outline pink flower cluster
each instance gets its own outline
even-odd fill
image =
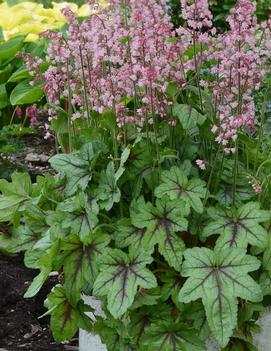
[[[230,30],[217,38],[210,57],[218,63],[210,70],[216,78],[212,85],[213,94],[216,102],[216,107],[218,111],[218,118],[217,125],[213,126],[212,131],[217,134],[216,140],[225,147],[224,149],[226,153],[235,153],[235,148],[226,146],[231,142],[235,143],[238,136],[238,130],[243,127],[254,132],[256,122],[255,109],[253,98],[253,91],[260,88],[261,80],[267,71],[264,68],[270,55],[271,43],[270,29],[267,23],[258,26],[255,14],[256,5],[254,1],[243,0],[239,0],[238,4],[232,10],[228,19]]]
[[[61,98],[71,96],[74,109],[81,109],[88,112],[82,115],[89,115],[89,109],[102,113],[107,108],[116,112],[118,126],[128,122],[141,126],[145,123],[146,117],[156,114],[163,118],[167,118],[166,108],[170,103],[164,95],[168,82],[173,80],[181,83],[184,78],[181,73],[175,36],[169,16],[166,0],[112,0],[108,8],[99,8],[99,15],[92,14],[91,18],[79,25],[71,11],[66,8],[63,12],[69,22],[69,29],[65,38],[60,34],[49,34],[51,42],[49,46],[47,59],[53,63],[44,75],[46,81],[45,88],[49,102],[57,105]],[[127,110],[125,102],[131,98],[135,100],[136,108],[132,111]],[[94,6],[92,2],[89,6]]]
[[[211,35],[215,35],[216,30],[213,26],[213,15],[209,9],[208,0],[181,0],[182,14],[183,19],[186,21],[186,25],[177,29],[177,32],[182,43],[181,48],[189,49],[190,47],[194,48],[194,56],[192,60],[185,60],[184,66],[186,71],[193,70],[198,72],[202,63],[208,56],[208,52],[202,48],[205,44],[211,45]],[[197,46],[201,46],[198,50]]]
[[[169,82],[175,81],[182,88],[187,82],[188,72],[194,74],[194,82],[199,85],[199,89],[208,88],[213,95],[217,117],[212,130],[216,135],[217,142],[223,145],[224,151],[229,154],[235,152],[235,142],[240,128],[254,129],[256,121],[253,91],[259,88],[271,47],[270,23],[258,24],[254,15],[256,2],[248,0],[240,0],[232,10],[228,20],[230,30],[218,36],[212,22],[213,16],[209,9],[207,0],[181,0],[182,12],[185,24],[175,31],[168,14],[167,0],[111,0],[109,8],[97,7],[94,1],[88,1],[93,10],[98,10],[98,14],[94,14],[80,24],[70,9],[62,10],[69,23],[69,28],[66,34],[50,32],[43,33],[50,41],[46,58],[51,64],[44,76],[47,99],[52,104],[64,104],[71,103],[71,123],[75,123],[78,119],[86,118],[91,126],[93,110],[101,114],[108,108],[116,115],[117,124],[120,128],[129,122],[141,128],[145,123],[152,124],[157,116],[166,120],[171,125],[177,124],[169,114],[171,102],[165,93]],[[215,62],[210,72],[213,77],[212,81],[208,82],[200,77],[203,64],[210,61]],[[188,49],[194,49],[194,59],[185,56]]]

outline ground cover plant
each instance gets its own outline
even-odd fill
[[[28,55],[24,55],[35,84],[42,84],[48,102],[49,122],[46,138],[55,138],[62,152],[52,157],[50,163],[57,175],[38,176],[34,184],[27,173],[13,173],[11,182],[0,180],[0,221],[9,226],[10,232],[0,238],[9,253],[25,252],[25,265],[41,271],[24,295],[27,299],[37,294],[51,272],[59,271],[59,281],[45,301],[54,337],[58,341],[69,339],[81,328],[98,333],[110,351],[125,350],[206,350],[205,341],[211,336],[223,350],[255,350],[252,334],[260,329],[256,323],[260,312],[270,304],[271,286],[270,261],[271,250],[270,229],[271,218],[270,205],[270,21],[257,23],[255,1],[239,0],[227,17],[228,31],[217,31],[207,0],[181,1],[182,26],[174,28],[166,0],[134,1],[112,0],[108,8],[98,7],[98,13],[83,21],[78,22],[75,15],[69,8],[62,11],[69,23],[66,33],[47,32],[42,35],[48,40],[46,61],[49,65],[47,71],[39,70],[43,63]],[[81,293],[101,298],[106,316],[93,323],[84,313],[92,309],[83,303]],[[97,5],[91,0],[90,7]]]

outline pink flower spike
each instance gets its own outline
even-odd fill
[[[198,167],[202,170],[206,170],[206,162],[203,160],[198,159],[197,161],[196,159],[196,163]]]
[[[16,115],[20,118],[22,117],[23,113],[22,109],[18,106],[17,106],[15,111]]]

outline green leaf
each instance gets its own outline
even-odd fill
[[[24,39],[26,37],[22,36],[18,36],[18,37],[11,39],[5,42],[0,45],[0,62],[15,56],[18,51],[22,48]]]
[[[12,64],[8,63],[10,64],[4,65],[3,69],[1,66],[0,66],[2,69],[0,69],[0,84],[7,83],[8,80],[14,68]],[[1,28],[0,30],[1,32]]]
[[[64,252],[64,268],[65,280],[64,287],[66,295],[69,301],[73,306],[77,304],[80,299],[80,296],[83,288],[87,283],[92,287],[98,274],[99,262],[99,258],[103,255],[105,255],[105,250],[110,241],[109,237],[100,233],[96,233],[92,235],[88,245],[83,245],[83,244],[76,235],[63,239],[61,247]]]
[[[107,295],[107,308],[116,319],[122,316],[132,304],[139,287],[149,289],[157,286],[156,278],[146,267],[146,265],[151,263],[153,259],[150,255],[142,251],[130,249],[129,254],[125,254],[123,251],[116,249],[109,251],[102,259],[100,265],[101,272],[98,276],[94,284],[93,294],[99,296]]]
[[[238,301],[237,297],[254,302],[258,302],[262,300],[262,293],[259,286],[247,273],[256,270],[260,267],[260,262],[254,257],[245,254],[244,250],[233,248],[212,251],[206,248],[194,248],[185,250],[185,260],[182,267],[182,276],[189,277],[180,291],[179,298],[180,302],[188,303],[201,298],[206,312],[207,320],[213,335],[219,343],[221,347],[225,347],[229,340],[237,323],[237,307]]]
[[[159,198],[168,195],[170,198],[172,200],[180,198],[183,200],[198,213],[203,213],[203,205],[201,199],[205,197],[206,193],[205,182],[195,177],[189,180],[183,168],[181,168],[174,166],[168,171],[164,171],[161,176],[162,183],[155,189],[155,196]]]
[[[94,148],[92,143],[87,143],[80,151],[69,154],[59,154],[52,157],[49,161],[51,165],[56,171],[64,173],[67,179],[67,182],[65,190],[67,196],[73,195],[78,189],[85,190],[88,184],[92,177],[91,168],[91,162],[97,155]]]
[[[264,249],[267,243],[267,231],[259,224],[270,220],[270,211],[265,211],[260,209],[260,203],[250,202],[236,209],[228,209],[212,208],[208,210],[209,215],[211,218],[211,222],[203,229],[203,237],[207,237],[216,234],[220,234],[220,238],[217,240],[216,245],[219,248],[228,247],[247,248],[248,244]]]
[[[53,333],[54,339],[58,342],[64,341],[70,339],[75,335],[79,328],[89,331],[93,328],[90,320],[85,313],[91,311],[91,307],[87,306],[81,301],[75,306],[72,306],[69,302],[65,294],[64,289],[60,286],[56,286],[48,296],[45,302],[45,306],[49,309],[48,313],[51,314],[51,319],[50,323],[51,329]]]
[[[233,203],[233,189],[232,185],[225,185],[217,192],[216,197],[220,205],[225,206],[231,206]],[[235,203],[238,207],[239,206],[244,202],[249,200],[256,194],[254,193],[253,193],[252,189],[248,187],[238,187],[235,192]]]
[[[77,195],[64,201],[57,207],[57,212],[58,210],[65,213],[62,223],[62,227],[65,229],[70,228],[72,234],[78,234],[82,242],[87,244],[90,238],[90,235],[98,221],[97,215],[99,211],[99,208],[95,200],[89,199],[88,195],[83,192],[79,192]]]
[[[132,246],[138,249],[142,247],[144,239],[146,232],[146,228],[138,228],[136,227],[132,224],[130,219],[121,219],[117,224],[117,229],[115,233],[115,240],[116,244],[119,248],[123,248],[131,245]]]
[[[9,77],[8,82],[17,82],[23,79],[30,79],[31,77],[28,70],[25,66],[23,66],[18,69]]]
[[[263,271],[260,277],[260,281],[259,282],[262,289],[264,295],[271,295],[271,248],[269,248],[264,252],[262,265]]]
[[[160,287],[157,287],[153,289],[145,290],[143,289],[138,292],[135,298],[135,300],[132,306],[131,305],[131,310],[135,310],[137,311],[139,307],[146,306],[150,306],[157,305],[159,300],[161,296],[160,291]]]
[[[189,105],[175,103],[173,106],[173,116],[177,117],[185,130],[188,130],[194,128],[198,125],[202,125],[206,119],[206,117],[204,116],[191,106]]]
[[[36,243],[40,238],[40,234],[38,234],[32,231],[29,227],[25,226],[19,226],[19,227],[12,231],[12,238],[10,243],[8,247],[8,251],[11,253],[16,253],[28,250],[33,248]]]
[[[109,211],[113,206],[115,202],[116,203],[120,201],[121,195],[120,189],[118,188],[117,183],[117,179],[115,173],[114,166],[114,162],[110,162],[107,167],[106,171],[103,170],[100,177],[99,185],[96,191],[96,197],[99,201],[100,199],[99,204],[101,208],[107,210],[105,211]]]
[[[146,228],[147,230],[144,239],[144,245],[147,249],[152,248],[158,243],[159,252],[162,254],[170,266],[174,267],[176,270],[180,270],[183,254],[185,247],[183,240],[178,236],[178,232],[187,231],[188,222],[184,217],[189,214],[189,209],[185,202],[179,199],[175,200],[157,199],[155,208],[151,203],[138,203],[137,209],[132,209],[131,214],[131,219],[134,226],[141,229]]]
[[[8,180],[0,179],[0,190],[5,196],[14,195],[24,196],[26,197],[31,196],[32,188],[32,183],[30,175],[26,173],[18,173],[16,172],[11,175],[11,182],[6,181]]]
[[[0,109],[2,109],[10,105],[9,99],[7,93],[6,89],[6,85],[4,84],[0,84]]]
[[[29,81],[23,81],[17,85],[13,90],[10,95],[10,102],[12,106],[16,105],[31,104],[40,100],[44,95],[43,91],[40,87],[36,86],[32,86]]]
[[[125,168],[124,166],[129,157],[130,153],[130,148],[128,147],[126,147],[123,152],[121,156],[119,169],[117,171],[115,175],[116,182],[117,181],[118,181],[120,177],[121,177],[125,170]]]
[[[196,330],[188,327],[185,324],[173,322],[168,321],[168,322],[157,321],[146,328],[146,331],[141,342],[144,347],[142,350],[151,351],[155,350],[164,351],[201,351],[206,349],[204,343],[198,338]]]
[[[3,31],[1,25],[0,28],[0,41],[3,41],[4,40],[4,36]]]
[[[102,342],[106,345],[106,349],[109,351],[137,351],[137,348],[133,347],[130,335],[129,336],[127,325],[124,325],[123,322],[112,318],[111,319],[109,315],[106,319],[99,317],[96,318],[97,320],[94,325],[94,329],[95,333],[101,337]]]
[[[57,242],[49,248],[45,254],[36,261],[35,268],[40,268],[40,272],[38,276],[36,276],[29,287],[24,295],[24,298],[30,298],[36,295],[40,290],[47,278],[52,269],[53,260],[58,251],[58,242]]]
[[[160,278],[163,283],[161,290],[161,293],[163,301],[167,301],[170,297],[176,306],[179,307],[180,305],[179,298],[178,300],[179,292],[180,290],[183,285],[183,279],[180,275],[175,272],[168,272],[164,274],[160,277]]]
[[[11,177],[12,182],[9,182],[3,179],[0,180],[0,191],[3,193],[0,196],[0,222],[10,221],[14,216],[18,212],[25,202],[31,200],[31,197],[30,197],[32,189],[31,177],[27,174],[21,173],[13,173]]]

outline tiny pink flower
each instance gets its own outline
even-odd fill
[[[23,113],[22,109],[18,106],[16,107],[16,111],[15,111],[17,116],[20,118],[22,117]]]
[[[206,168],[206,162],[203,160],[198,159],[197,161],[196,159],[196,163],[198,167],[202,170],[205,170]]]

